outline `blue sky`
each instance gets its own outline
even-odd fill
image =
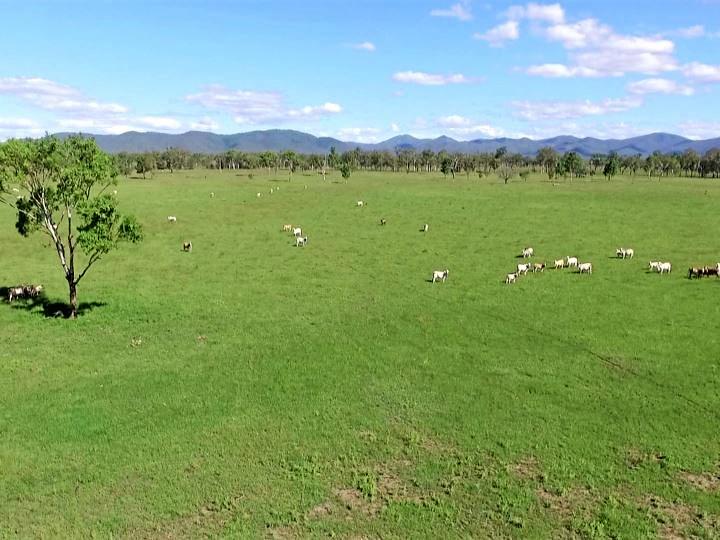
[[[720,137],[720,0],[568,0],[557,3],[468,0],[300,0],[68,2],[64,1],[0,2],[4,22],[0,40],[0,139],[61,131],[117,134],[128,130],[178,132],[194,129],[225,133],[285,127],[360,142],[378,141],[405,132],[422,138],[446,135],[463,140],[503,136],[541,138],[562,134],[620,138],[662,130],[696,138]]]

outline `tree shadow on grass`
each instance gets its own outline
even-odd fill
[[[42,293],[36,297],[26,298],[20,298],[12,302],[8,302],[9,287],[0,287],[0,298],[4,299],[6,304],[13,309],[23,310],[32,313],[36,313],[48,318],[69,318],[71,313],[71,308],[69,304],[64,302],[51,301]],[[106,306],[106,302],[81,302],[78,307],[77,313],[78,317],[82,316],[97,308]]]

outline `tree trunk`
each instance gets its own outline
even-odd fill
[[[77,319],[78,306],[77,289],[77,285],[72,278],[68,282],[69,286],[70,304],[71,311],[70,312],[70,319]]]

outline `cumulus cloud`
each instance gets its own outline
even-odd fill
[[[689,96],[694,94],[694,89],[689,86],[680,84],[673,80],[658,78],[648,78],[628,84],[628,92],[641,95],[655,93],[668,94],[672,94]]]
[[[6,118],[0,117],[0,141],[15,137],[34,137],[41,136],[44,132],[39,123],[32,119],[26,118]]]
[[[568,66],[564,64],[543,64],[529,67],[526,71],[527,74],[551,78],[593,77],[602,77],[604,74],[595,69],[579,66]]]
[[[349,127],[345,128],[342,128],[337,131],[337,135],[341,140],[364,143],[371,143],[378,142],[380,139],[381,130],[376,128],[362,127]]]
[[[400,127],[395,123],[391,123],[390,127],[392,132],[394,133],[398,133],[400,131]]]
[[[692,26],[678,29],[668,33],[681,38],[689,39],[703,37],[707,35],[706,31],[703,25],[694,25]]]
[[[682,123],[678,124],[676,131],[677,133],[690,139],[708,139],[720,137],[720,122],[691,121],[687,121]]]
[[[205,131],[217,131],[220,127],[219,123],[209,117],[204,117],[196,121],[190,123],[190,127],[192,130]]]
[[[131,131],[143,132],[148,131],[179,132],[183,126],[182,122],[172,117],[160,116],[114,116],[112,117],[98,117],[62,118],[57,121],[57,126],[63,130],[78,131],[102,134],[119,134]]]
[[[594,102],[589,100],[577,101],[515,101],[511,103],[514,115],[528,121],[568,119],[579,118],[587,116],[596,116],[625,111],[642,106],[642,98],[632,97],[608,99]]]
[[[34,77],[6,77],[0,79],[0,94],[10,95],[30,104],[48,110],[69,113],[120,114],[128,112],[128,108],[120,104],[108,102],[102,102],[86,97],[78,90],[70,86],[65,85],[46,79]]]
[[[466,84],[474,81],[462,74],[433,74],[422,72],[410,71],[396,72],[392,78],[398,82],[416,84],[430,86],[439,86],[451,84]]]
[[[455,137],[461,138],[482,136],[483,137],[494,138],[504,135],[504,131],[500,128],[484,123],[476,122],[469,118],[458,115],[450,115],[441,117],[436,120],[436,126],[443,129],[447,133]]]
[[[505,14],[508,19],[514,20],[527,19],[537,21],[543,21],[555,24],[563,23],[565,19],[565,11],[559,3],[551,4],[545,4],[529,3],[524,6],[512,6],[507,10]]]
[[[186,96],[187,102],[196,103],[208,109],[226,112],[232,114],[235,122],[239,124],[259,124],[284,121],[299,118],[311,119],[342,112],[342,107],[335,103],[328,102],[318,106],[307,106],[297,109],[293,109],[288,107],[282,94],[275,92],[265,92],[229,89],[221,85],[211,85],[204,88],[201,92]]]
[[[461,21],[470,21],[473,17],[471,11],[469,0],[464,0],[451,6],[446,9],[432,9],[429,15],[437,17],[444,17],[455,18]]]
[[[622,34],[595,18],[586,18],[573,22],[566,21],[566,15],[560,4],[544,5],[529,4],[525,6],[514,6],[505,13],[512,20],[526,18],[541,22],[539,31],[548,41],[560,43],[568,52],[568,62],[534,65],[524,70],[530,75],[567,78],[576,77],[603,77],[620,76],[630,73],[656,74],[677,70],[679,66],[675,56],[675,44],[668,38],[657,35],[646,36]],[[697,33],[699,28],[686,29],[688,33]]]
[[[507,41],[516,40],[519,36],[518,22],[513,20],[501,24],[483,33],[476,33],[472,36],[476,39],[486,41],[493,47],[500,47]]]
[[[697,62],[693,62],[683,67],[683,74],[690,80],[701,83],[715,83],[720,82],[720,65],[710,65]]]
[[[353,44],[351,45],[353,49],[360,50],[370,52],[374,52],[376,51],[376,47],[373,42],[366,41],[364,42]]]

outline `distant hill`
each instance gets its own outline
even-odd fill
[[[269,130],[223,135],[206,132],[192,131],[180,134],[171,134],[152,132],[129,132],[117,135],[91,135],[104,150],[111,153],[128,152],[161,151],[170,147],[178,147],[192,152],[207,153],[220,153],[229,150],[236,150],[249,152],[290,150],[305,154],[325,154],[334,146],[339,153],[359,147],[364,150],[383,150],[394,151],[398,148],[406,148],[418,151],[426,150],[470,153],[493,152],[504,146],[508,152],[532,156],[542,147],[549,146],[560,152],[574,151],[585,157],[598,153],[605,154],[613,151],[623,155],[647,155],[657,150],[664,153],[681,152],[691,148],[702,154],[712,148],[720,148],[720,138],[697,141],[666,133],[655,133],[627,139],[615,139],[579,138],[571,136],[560,136],[542,140],[500,138],[459,141],[446,136],[430,139],[420,139],[407,135],[399,135],[385,141],[372,144],[347,142],[329,137],[317,137],[297,130]],[[70,133],[58,133],[59,137],[67,137]]]

